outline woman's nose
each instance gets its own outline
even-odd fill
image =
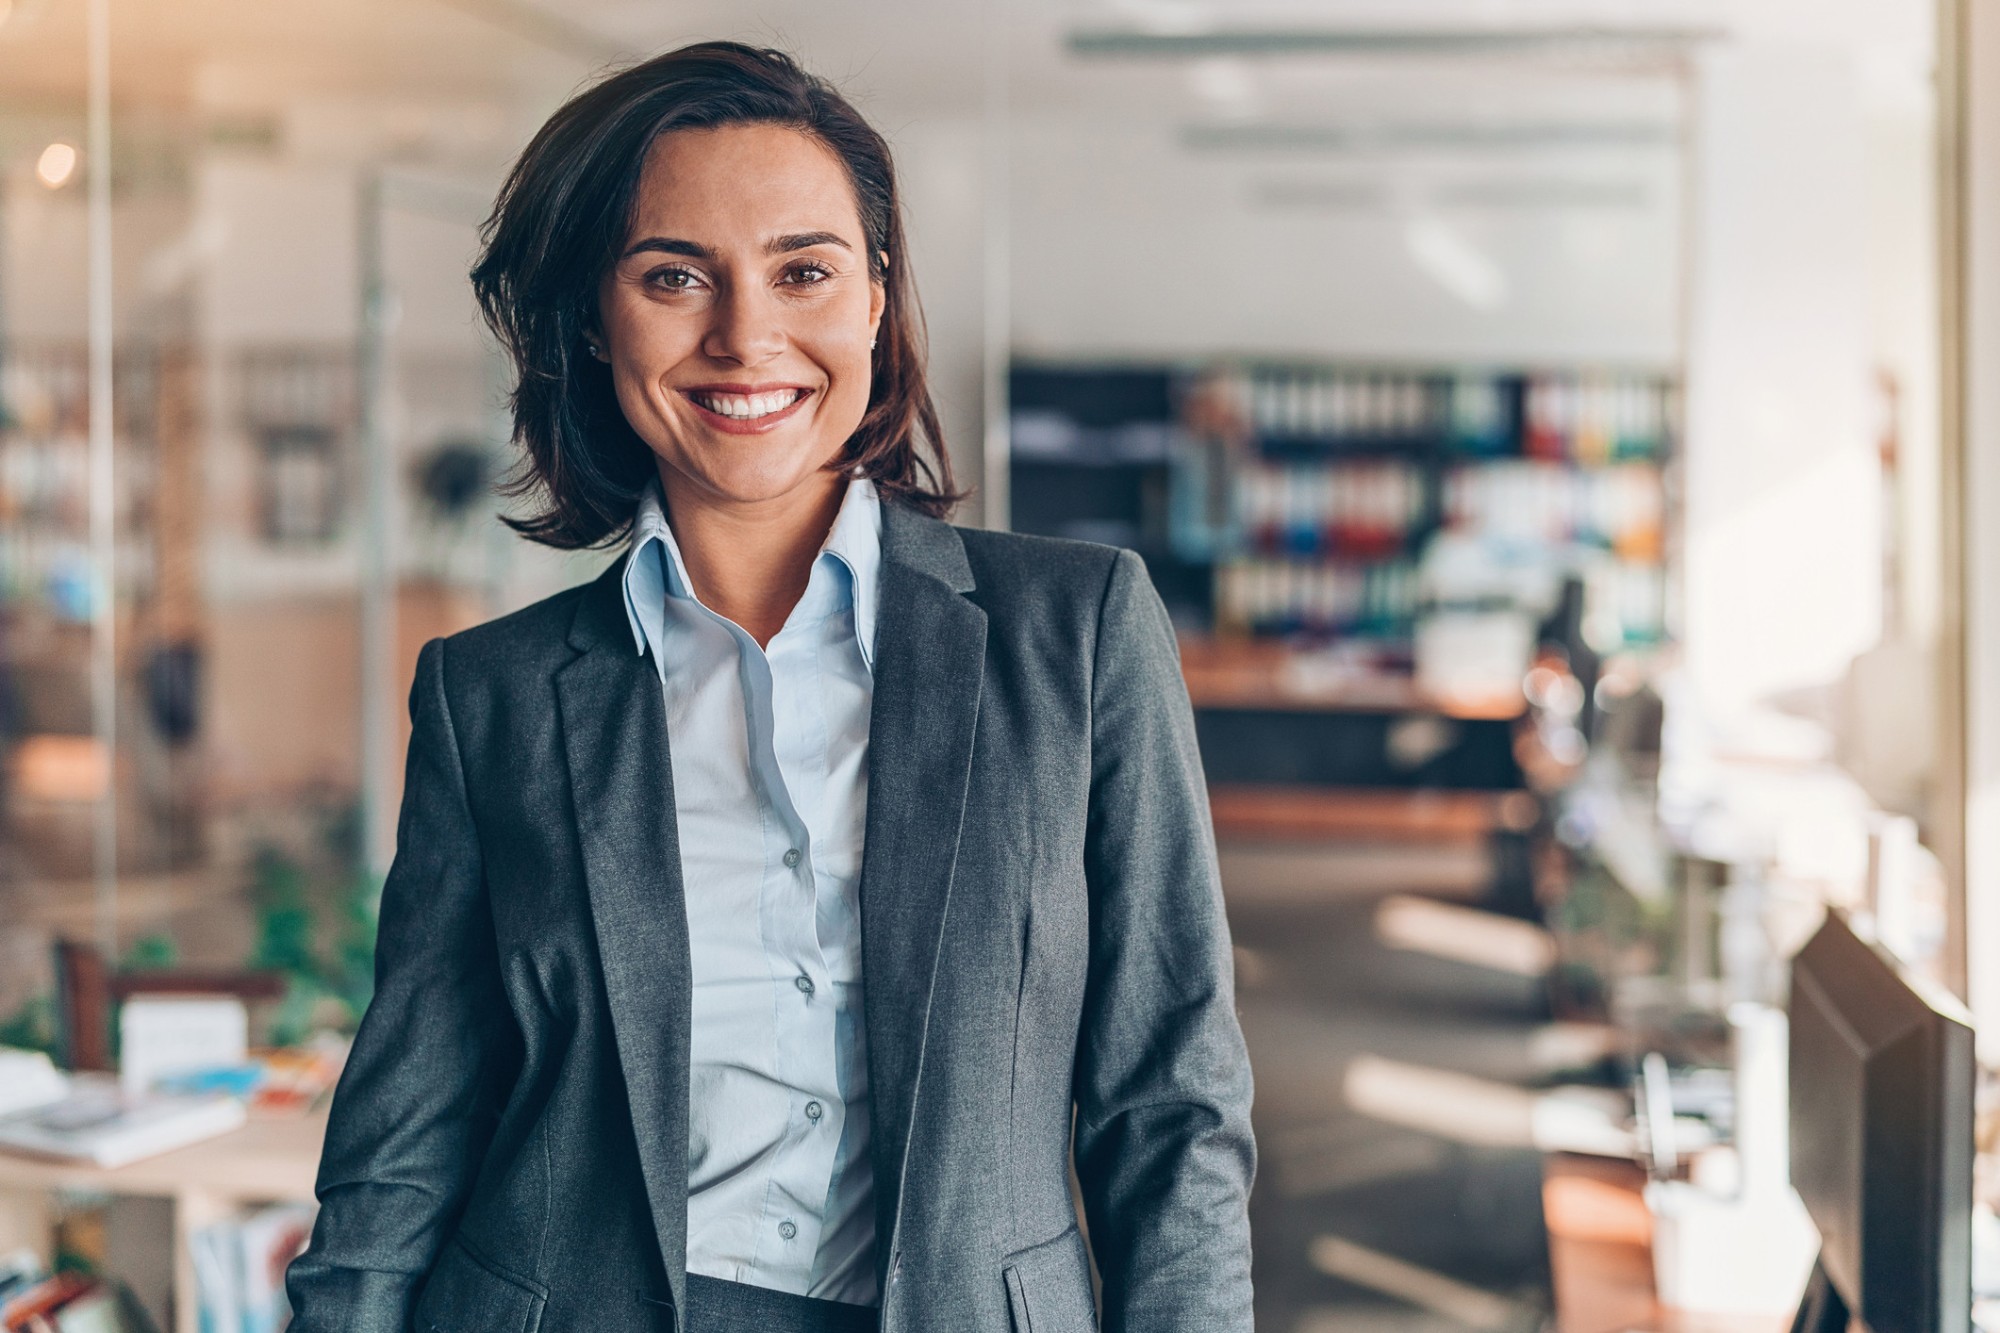
[[[713,359],[732,361],[744,365],[754,365],[773,356],[785,346],[786,340],[778,304],[772,296],[755,284],[732,284],[727,293],[713,308],[714,320],[704,341],[704,352]]]

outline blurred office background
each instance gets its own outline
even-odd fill
[[[501,365],[464,279],[496,183],[535,126],[596,71],[686,41],[724,35],[783,46],[844,87],[897,148],[940,403],[958,473],[976,488],[960,520],[1136,547],[1175,615],[1213,792],[1264,1151],[1255,1205],[1260,1328],[1531,1329],[1574,1305],[1575,1242],[1609,1254],[1645,1227],[1625,1176],[1549,1165],[1570,1148],[1632,1158],[1631,1077],[1640,1054],[1666,1051],[1698,1131],[1729,1138],[1727,1108],[1703,1120],[1702,1071],[1727,1064],[1730,1003],[1783,1000],[1783,962],[1828,903],[1879,916],[1892,944],[1954,989],[2000,962],[1978,906],[2000,888],[1975,836],[1999,750],[1979,515],[2000,516],[1973,362],[1988,313],[1967,277],[1982,194],[1967,109],[2000,68],[1967,42],[1983,0],[1247,0],[769,0],[324,0],[0,0],[0,1044],[76,1052],[77,992],[124,972],[248,974],[260,1042],[350,1030],[367,997],[374,894],[393,848],[408,683],[420,645],[590,577],[609,555],[547,553],[505,532],[493,484],[511,464]]]

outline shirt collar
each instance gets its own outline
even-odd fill
[[[883,518],[880,498],[871,480],[851,479],[821,553],[833,556],[848,567],[855,631],[865,664],[872,673],[875,650],[876,612],[881,559]]]
[[[656,667],[664,674],[662,652],[667,597],[696,601],[681,552],[667,516],[657,478],[643,492],[633,525],[622,577],[625,606],[637,653],[644,655],[649,644],[655,646]],[[857,641],[868,669],[873,670],[878,585],[881,559],[882,519],[880,498],[871,480],[851,479],[818,558],[831,557],[846,568]]]

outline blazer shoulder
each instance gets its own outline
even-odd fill
[[[600,580],[593,580],[542,599],[516,611],[444,637],[443,650],[450,674],[491,672],[520,673],[538,666],[552,666],[574,655],[567,643],[582,599],[599,587]]]
[[[1093,613],[1103,597],[1123,548],[1077,540],[974,528],[957,528],[980,592],[1013,599],[1024,599],[1045,605],[1052,602],[1084,602]]]

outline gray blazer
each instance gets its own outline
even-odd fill
[[[1089,1264],[1068,1181],[1072,1151],[1101,1282],[1102,1328],[1137,1333],[1250,1330],[1251,1077],[1233,1006],[1231,961],[1201,769],[1169,624],[1138,558],[1106,547],[952,527],[891,503],[886,507],[861,907],[882,1318],[885,1333],[1085,1333],[1096,1325]],[[317,1188],[323,1207],[309,1248],[288,1272],[295,1333],[677,1333],[685,1290],[690,968],[664,705],[653,666],[634,652],[614,566],[602,579],[425,648],[419,661],[398,853],[382,897],[376,994],[337,1090]]]

